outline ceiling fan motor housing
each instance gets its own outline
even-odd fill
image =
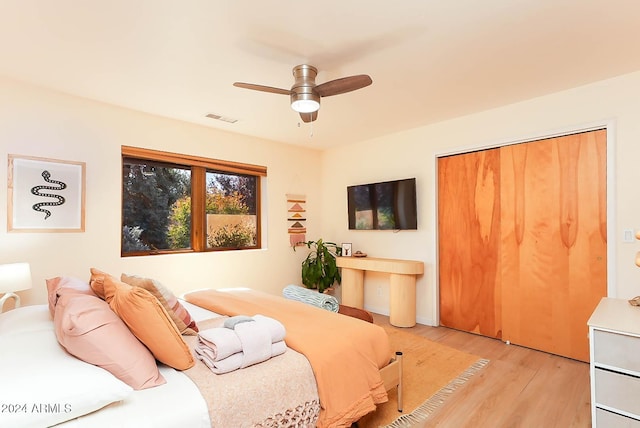
[[[235,82],[233,86],[259,91],[285,95],[290,95],[291,108],[300,114],[301,119],[306,123],[317,120],[321,97],[332,96],[349,92],[366,87],[372,83],[370,76],[364,74],[345,77],[336,79],[316,85],[315,81],[318,71],[314,66],[303,64],[293,68],[293,73],[295,80],[291,89],[285,89],[274,87],[241,82]]]
[[[295,81],[291,89],[291,105],[294,110],[303,113],[310,113],[318,110],[320,106],[320,96],[314,91],[315,83],[315,78],[318,72],[316,68],[309,65],[304,64],[293,67],[293,73]]]

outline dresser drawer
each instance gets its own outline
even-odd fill
[[[640,338],[616,333],[598,330],[594,330],[594,362],[596,365],[603,364],[640,373]]]
[[[614,413],[601,409],[596,409],[596,425],[594,426],[605,428],[640,428],[640,420],[630,418]]]
[[[601,405],[627,412],[634,415],[640,419],[640,400],[637,399],[640,397],[640,378],[595,368],[595,393],[596,405]]]

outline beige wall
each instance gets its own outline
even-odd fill
[[[34,289],[20,294],[24,304],[45,302],[45,279],[61,275],[88,278],[90,266],[118,275],[123,272],[155,277],[178,293],[201,287],[249,286],[277,293],[287,284],[300,282],[300,264],[305,252],[294,252],[289,246],[286,193],[306,193],[308,197],[308,231],[313,234],[320,229],[319,208],[321,157],[318,151],[247,137],[153,116],[54,92],[0,78],[0,177],[3,183],[7,182],[7,154],[16,154],[86,162],[86,231],[82,233],[7,233],[7,190],[4,183],[0,190],[0,263],[25,261],[31,264]],[[121,189],[120,145],[136,146],[267,166],[265,216],[266,222],[265,250],[120,258]]]
[[[353,243],[353,250],[362,250],[373,256],[424,260],[426,272],[418,281],[418,322],[432,325],[437,319],[435,159],[438,155],[514,142],[595,125],[609,125],[611,133],[610,181],[610,295],[626,298],[640,294],[640,269],[633,264],[640,243],[622,243],[622,229],[640,229],[640,197],[637,192],[640,174],[640,72],[524,102],[319,153],[314,150],[275,143],[152,116],[49,91],[0,78],[0,159],[0,177],[6,182],[6,161],[8,153],[80,161],[87,163],[87,224],[85,233],[7,233],[5,226],[0,227],[0,263],[30,261],[35,289],[21,294],[26,304],[45,301],[44,279],[62,274],[87,278],[91,265],[113,273],[125,272],[153,276],[179,292],[201,287],[250,286],[277,293],[287,283],[299,283],[299,264],[306,252],[293,252],[288,245],[285,194],[307,193],[307,238]],[[130,145],[264,165],[269,168],[266,190],[266,250],[252,251],[120,258],[120,145]],[[419,230],[415,231],[348,231],[346,212],[346,185],[408,177],[417,177],[418,189]],[[365,307],[376,312],[388,313],[388,282],[384,274],[367,273]],[[6,225],[6,185],[0,186],[0,223]]]
[[[640,269],[634,265],[635,254],[640,248],[640,242],[622,243],[623,229],[640,229],[640,77],[639,72],[524,102],[382,137],[368,141],[330,150],[323,154],[323,237],[340,242],[352,242],[354,251],[361,250],[372,256],[421,260],[425,263],[425,273],[417,283],[418,323],[437,324],[436,184],[435,163],[438,155],[526,140],[595,125],[608,125],[610,132],[609,185],[610,258],[609,285],[610,295],[625,298],[640,295]],[[418,189],[418,231],[348,231],[346,215],[346,187],[349,185],[416,176]],[[384,275],[367,273],[365,279],[365,307],[375,312],[388,313],[388,281]],[[430,102],[427,95],[424,102]]]

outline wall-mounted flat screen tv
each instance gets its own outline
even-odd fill
[[[416,178],[405,179],[352,186],[347,186],[348,208],[348,217],[349,229],[360,230],[398,230],[417,229]]]

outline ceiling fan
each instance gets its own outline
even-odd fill
[[[341,94],[360,89],[372,84],[372,79],[367,75],[356,75],[337,79],[329,81],[316,85],[315,80],[318,72],[317,68],[306,64],[302,64],[293,68],[293,73],[295,81],[291,89],[284,89],[248,83],[236,82],[232,85],[242,88],[266,92],[286,95],[290,95],[292,109],[298,112],[301,118],[304,122],[311,122],[317,119],[318,111],[320,107],[320,98],[330,96]]]

